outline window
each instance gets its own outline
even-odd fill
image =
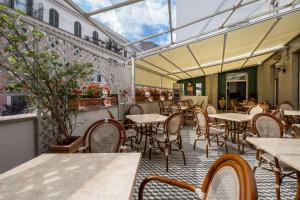
[[[37,19],[38,19],[42,21],[43,21],[43,12],[44,8],[43,7],[43,3],[40,2],[38,5],[37,17],[36,15]]]
[[[81,24],[80,23],[76,21],[74,24],[74,35],[81,38]]]
[[[93,43],[97,45],[98,45],[98,32],[97,31],[93,31]]]
[[[59,26],[59,16],[58,12],[54,9],[53,8],[49,10],[49,24],[53,26],[58,28]]]
[[[27,15],[32,16],[33,16],[33,0],[27,0],[26,3],[26,11]]]

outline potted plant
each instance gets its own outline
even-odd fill
[[[135,90],[135,97],[136,101],[145,101],[145,95],[144,97],[145,92],[143,88],[141,87],[136,87]]]
[[[31,31],[20,19],[20,14],[16,15],[12,14],[7,14],[2,10],[6,7],[1,6],[0,25],[0,38],[4,47],[4,52],[0,54],[1,61],[0,66],[1,71],[6,71],[11,80],[16,80],[26,88],[32,95],[31,100],[33,105],[49,116],[50,122],[49,127],[56,143],[51,145],[50,149],[55,152],[75,152],[81,146],[82,138],[72,136],[76,123],[76,118],[78,111],[68,103],[70,98],[77,100],[80,96],[75,92],[79,85],[79,80],[85,80],[91,77],[92,71],[92,65],[88,63],[63,63],[60,58],[58,52],[50,51],[46,47],[37,51],[33,47],[33,42],[41,42],[44,38],[44,34],[35,27]]]
[[[80,96],[79,103],[80,101],[79,105],[82,107],[97,106],[101,105],[102,95],[103,95],[102,91],[102,87],[98,83],[90,82],[92,83],[87,83],[83,88],[82,93]]]

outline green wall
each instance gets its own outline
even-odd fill
[[[196,95],[196,83],[202,83],[202,96],[205,96],[205,77],[203,76],[199,77],[198,77],[187,79],[176,81],[179,83],[183,83],[184,85],[184,95],[187,95],[187,87],[188,83],[191,83],[193,87],[193,95]]]
[[[245,72],[249,73],[248,74],[248,92],[249,98],[253,97],[253,98],[257,99],[257,66],[252,67],[246,68],[245,68],[241,70],[236,70],[220,73],[218,75],[218,99],[220,99],[222,97],[226,97],[226,73]]]
[[[257,66],[253,66],[255,67],[251,67],[245,68],[241,70],[236,70],[220,73],[218,75],[218,99],[220,99],[223,95],[225,98],[226,94],[226,73],[245,72],[249,73],[248,74],[248,92],[249,98],[253,97],[253,98],[257,99]],[[183,83],[184,85],[185,95],[187,95],[187,85],[190,81],[192,84],[194,89],[193,92],[195,96],[196,90],[196,83],[202,83],[203,90],[202,91],[202,95],[205,96],[205,78],[206,77],[203,76],[199,77],[187,79],[176,81],[179,83]]]

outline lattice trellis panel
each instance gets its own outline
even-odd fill
[[[40,50],[44,49],[56,51],[59,53],[61,62],[63,63],[82,62],[88,62],[93,64],[94,68],[96,74],[100,74],[105,78],[109,85],[112,91],[119,94],[119,117],[122,119],[129,105],[134,102],[132,82],[133,81],[132,76],[131,69],[124,63],[117,63],[112,60],[105,58],[100,54],[93,53],[81,44],[74,44],[65,40],[49,34],[47,34],[45,40],[39,43],[38,48]],[[50,121],[46,114],[44,113],[43,117],[40,117],[40,128],[41,128],[39,136],[39,153],[48,152],[48,145],[46,144],[51,144],[53,142],[53,138],[51,138],[51,130],[49,121]],[[127,91],[129,95],[126,97],[120,97],[123,90]]]

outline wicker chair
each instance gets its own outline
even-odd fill
[[[193,101],[194,100],[190,99],[185,100],[187,101],[188,105],[192,107],[193,105]]]
[[[118,121],[111,119],[103,119],[95,122],[88,128],[84,135],[83,140],[83,147],[79,149],[82,151],[92,153],[113,153],[123,151],[127,148],[124,147],[126,136],[125,131],[123,127]]]
[[[283,102],[278,105],[278,109],[287,110],[294,110],[294,107],[292,103],[288,101],[285,101]]]
[[[184,153],[182,147],[182,141],[180,133],[183,123],[183,114],[179,112],[175,113],[168,117],[164,124],[164,129],[161,133],[159,130],[153,135],[150,138],[149,155],[149,159],[151,159],[151,154],[153,146],[154,148],[156,142],[161,151],[165,153],[166,159],[166,171],[170,170],[169,169],[169,163],[168,165],[169,159],[169,155],[171,151],[172,150],[176,150],[181,151],[183,157],[184,163],[186,166],[186,162]],[[173,144],[177,145],[178,149],[171,149],[172,145]],[[164,148],[161,147],[161,144],[164,144]]]
[[[144,112],[143,108],[139,105],[137,104],[134,104],[130,105],[126,113],[126,114],[130,115],[143,114]]]
[[[165,109],[165,106],[163,102],[164,101],[159,100],[158,105],[159,103],[160,114],[164,115],[168,115],[168,111],[169,110]]]
[[[186,182],[168,178],[160,176],[149,176],[144,179],[140,186],[139,191],[139,195],[138,199],[143,200],[144,190],[145,187],[148,182],[155,181],[185,189],[191,191],[197,195],[198,199],[205,200],[219,199],[226,200],[254,200],[258,199],[256,184],[255,180],[254,175],[249,165],[241,156],[234,154],[224,154],[213,163],[208,172],[204,180],[201,189],[195,186]]]
[[[175,103],[172,103],[168,105],[168,111],[169,115],[172,115],[173,114],[181,111],[181,106],[179,104]]]
[[[138,142],[138,127],[134,124],[130,122],[131,121],[125,119],[124,121],[119,121],[122,125],[124,127],[126,136],[126,140],[125,145],[128,142],[130,142],[130,146],[133,151],[134,148],[133,141]],[[116,120],[115,119],[115,118],[109,109],[107,109],[108,115],[109,113],[110,119]]]
[[[257,162],[253,169],[254,174],[256,170],[259,166],[261,168],[275,173],[276,181],[276,193],[277,199],[280,199],[280,186],[283,178],[290,175],[294,174],[294,169],[293,169],[284,163],[279,161],[278,160],[278,159],[269,154],[259,150],[256,151],[256,156]],[[284,128],[280,120],[269,114],[264,113],[260,113],[260,114],[255,115],[252,121],[253,130],[255,134],[257,137],[270,138],[282,138],[284,133]],[[266,168],[261,166],[263,163],[267,164],[271,167],[270,168]]]
[[[259,105],[255,106],[254,106],[248,109],[247,112],[248,115],[255,115],[260,113],[264,113],[265,112],[264,108]]]
[[[225,141],[225,131],[210,126],[209,119],[206,112],[201,109],[194,109],[193,112],[194,117],[197,123],[196,127],[196,131],[197,137],[194,142],[194,149],[195,151],[197,141],[202,140],[201,136],[204,136],[204,140],[206,141],[206,156],[208,159],[208,146],[209,146],[211,141],[212,141],[216,142],[218,146],[221,146],[219,139],[219,137],[223,137],[224,140],[223,145]]]
[[[207,114],[207,115],[216,114],[217,114],[217,109],[213,106],[208,104],[207,106],[206,104],[205,110]],[[225,127],[225,123],[219,123],[217,119],[215,118],[209,118],[210,120],[211,125],[218,127],[216,128]]]

